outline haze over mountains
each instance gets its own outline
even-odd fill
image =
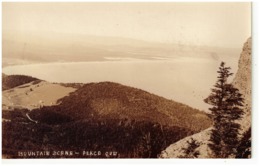
[[[237,67],[238,55],[239,49],[222,48],[203,46],[180,45],[176,44],[150,42],[133,39],[113,37],[106,37],[57,33],[47,36],[33,33],[26,33],[22,34],[18,33],[5,33],[3,36],[3,72],[9,75],[16,74],[28,75],[51,82],[69,83],[73,82],[84,83],[106,81],[116,82],[127,85],[139,88],[176,101],[184,103],[199,109],[207,109],[206,104],[202,102],[202,98],[209,93],[207,87],[211,86],[214,82],[217,67],[222,60],[226,61],[232,68],[235,71]],[[189,94],[189,98],[182,94]],[[200,81],[200,85],[195,83]]]
[[[58,33],[53,33],[49,36],[45,36],[40,34],[25,32],[26,33],[13,32],[3,34],[3,66],[24,64],[37,63],[64,62],[100,61],[121,60],[141,59],[146,60],[158,60],[177,59],[181,57],[204,58],[209,58],[216,61],[222,59],[237,58],[238,49],[232,48],[217,48],[205,46],[200,46],[151,42],[126,38],[93,36],[89,35]]]

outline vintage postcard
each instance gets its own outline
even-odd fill
[[[233,158],[251,158],[251,113],[252,109],[251,64],[252,45],[251,24],[251,2],[200,2],[166,2],[162,3],[156,2],[109,2],[74,2],[35,2],[3,2],[2,8],[2,159],[26,159],[65,158],[79,159],[98,158]]]

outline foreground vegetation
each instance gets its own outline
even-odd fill
[[[94,151],[114,151],[118,154],[113,157],[127,158],[156,158],[161,151],[171,144],[185,137],[194,133],[194,132],[188,129],[172,126],[171,127],[154,123],[142,121],[136,121],[127,119],[121,120],[116,119],[92,120],[86,120],[74,121],[58,124],[34,123],[28,120],[25,115],[26,110],[16,110],[5,112],[5,118],[9,117],[12,122],[3,122],[3,153],[11,158],[23,158],[17,155],[19,151],[42,151],[46,150],[50,151],[65,150],[69,149],[75,151],[89,150]],[[81,158],[86,156],[77,155],[72,157]],[[29,156],[33,158],[39,158],[39,156]],[[99,156],[103,158],[107,156],[101,155]],[[58,156],[50,156],[55,158]],[[59,156],[63,158],[67,156]],[[88,157],[94,157],[92,156],[87,156]]]

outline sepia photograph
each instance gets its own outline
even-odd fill
[[[251,135],[252,116],[252,17],[252,2],[2,2],[2,148],[2,159],[119,159],[217,159],[252,159]]]

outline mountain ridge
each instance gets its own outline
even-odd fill
[[[70,94],[70,95],[58,100],[59,105],[57,109],[59,113],[61,113],[78,120],[86,118],[91,118],[92,116],[105,117],[113,119],[117,118],[120,119],[127,119],[144,120],[161,123],[161,124],[170,126],[174,124],[183,127],[189,128],[195,131],[199,131],[209,125],[210,121],[206,114],[181,103],[175,102],[139,89],[126,86],[117,83],[109,82],[101,82],[99,83],[92,83],[86,84]],[[41,110],[37,109],[32,111],[32,116],[37,120],[37,116],[34,117],[33,113]],[[40,108],[49,110],[49,108]]]

